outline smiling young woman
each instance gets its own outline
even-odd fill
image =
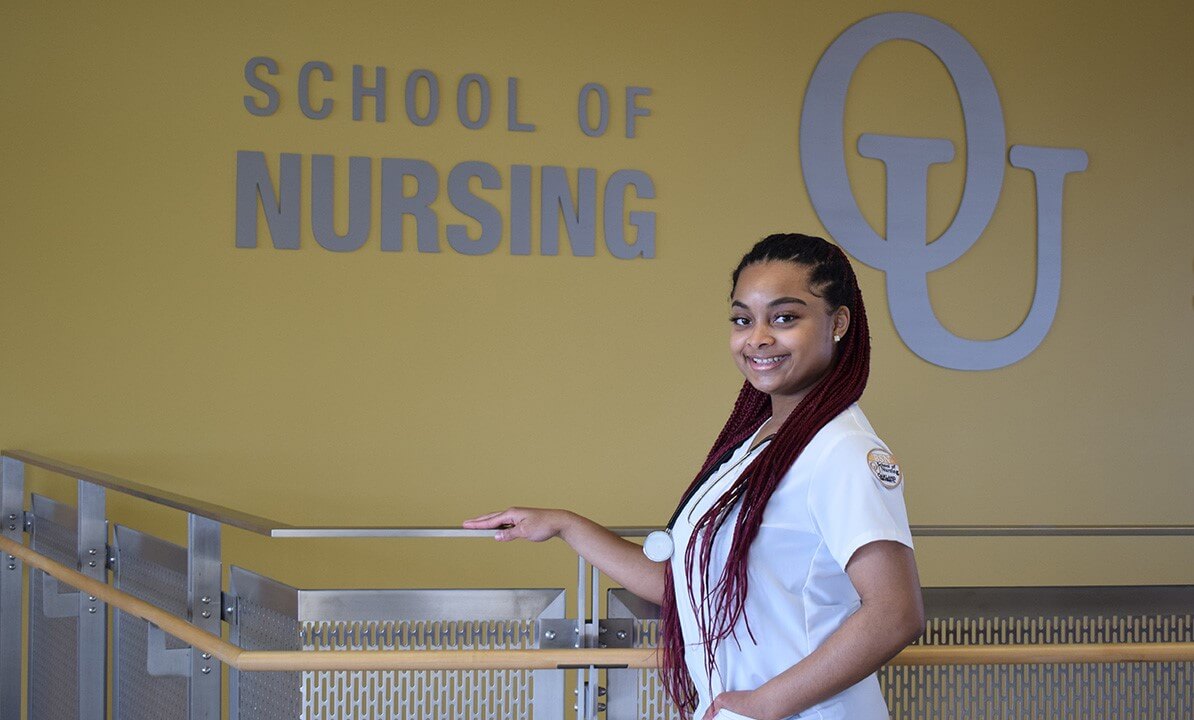
[[[773,260],[749,265],[742,269],[735,284],[731,305],[730,351],[739,369],[753,388],[770,396],[772,417],[769,422],[776,430],[810,390],[828,371],[834,359],[835,346],[846,333],[850,322],[849,308],[844,305],[834,308],[813,288],[810,268],[789,261]]]
[[[870,346],[865,310],[854,273],[842,250],[822,239],[798,234],[769,235],[748,252],[732,275],[730,350],[746,380],[728,420],[668,525],[668,535],[644,550],[587,519],[563,510],[512,508],[465,521],[466,528],[497,528],[497,540],[562,538],[586,559],[632,592],[661,605],[662,679],[676,706],[705,720],[806,718],[864,720],[888,718],[874,671],[923,631],[923,608],[903,498],[901,470],[857,405],[869,375]]]

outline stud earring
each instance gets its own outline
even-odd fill
[[[836,343],[840,342],[841,338],[841,336],[839,335],[834,335],[834,342]]]

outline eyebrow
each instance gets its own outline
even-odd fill
[[[766,305],[769,307],[773,307],[786,304],[796,304],[808,306],[808,303],[798,298],[792,297],[782,297],[771,301]],[[746,304],[735,299],[731,304],[732,307],[736,306],[745,309],[749,309]]]

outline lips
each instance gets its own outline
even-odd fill
[[[766,357],[762,356],[747,356],[747,360],[751,368],[758,370],[769,370],[780,366],[790,355],[786,355],[770,356]]]

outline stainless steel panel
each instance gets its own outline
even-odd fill
[[[188,581],[187,601],[190,622],[201,629],[218,636],[222,634],[221,615],[221,526],[214,520],[190,513],[188,517],[187,577]],[[218,720],[220,715],[221,689],[221,665],[202,650],[191,649],[190,720]]]
[[[1057,718],[1061,720],[1093,718],[1148,718],[1152,720],[1187,720],[1194,717],[1194,663],[1123,663],[1113,664],[887,667],[878,675],[894,720]],[[992,588],[924,589],[928,629],[921,645],[1076,643],[1194,642],[1194,586],[1168,587]],[[608,674],[608,720],[675,717],[654,671],[610,670]],[[610,618],[628,617],[636,619],[635,647],[656,646],[658,608],[621,589],[610,590],[608,605]]]
[[[607,670],[606,720],[634,720],[655,719],[678,720],[679,714],[668,699],[659,678],[658,671],[651,669]],[[607,593],[607,617],[611,619],[630,619],[633,623],[632,647],[658,647],[658,628],[659,606],[644,600],[621,588],[614,588]]]
[[[1194,663],[1121,663],[1111,664],[999,665],[885,668],[878,674],[895,720],[975,717],[1005,719],[1045,717],[1063,720],[1093,718],[1139,718],[1185,720],[1194,717]],[[1158,587],[929,588],[925,590],[927,630],[919,645],[984,644],[1194,642],[1194,586]]]
[[[298,620],[327,622],[346,621],[362,622],[373,621],[379,622],[400,618],[405,622],[430,621],[461,621],[481,619],[506,620],[536,618],[556,601],[559,591],[551,589],[411,589],[407,590],[302,590],[299,595]]]
[[[253,649],[423,649],[528,648],[536,646],[536,623],[540,618],[565,616],[563,590],[397,590],[299,591],[234,566],[231,581],[237,605],[234,642]],[[232,673],[237,720],[280,717],[325,720],[344,718],[448,718],[472,717],[553,720],[563,717],[563,672],[550,671],[336,672],[274,673]]]
[[[184,670],[190,667],[189,651],[184,643],[163,633],[142,620],[115,609],[113,616],[113,708],[115,720],[152,720],[187,717],[189,680],[184,674],[163,674],[163,668],[154,657],[156,650],[186,653]],[[179,546],[119,525],[113,529],[116,556],[114,583],[117,588],[182,618],[186,618],[186,550]]]
[[[28,574],[29,581],[28,680],[28,716],[30,720],[75,720],[79,715],[77,631],[78,621],[77,614],[66,617],[47,617],[43,611],[43,571],[31,570]],[[71,568],[77,564],[76,522],[74,508],[35,494],[31,499],[34,518],[30,542],[31,549]]]
[[[78,592],[61,583],[55,578],[47,574],[42,574],[41,587],[42,591],[40,605],[43,615],[48,618],[54,618],[77,617],[79,610]]]
[[[330,594],[325,591],[299,591],[304,649],[508,649],[536,647],[536,620],[548,617],[564,617],[564,591],[560,590],[433,590],[351,591]],[[304,717],[319,720],[346,718],[456,718],[460,717],[561,718],[563,711],[563,671],[487,671],[385,672],[316,672],[303,674]],[[335,619],[320,619],[319,610],[332,609]],[[330,607],[326,600],[336,595],[339,599]]]
[[[107,709],[107,609],[106,604],[80,591],[78,595],[79,607],[78,638],[78,664],[79,720],[104,720]],[[78,526],[76,544],[79,571],[92,579],[107,583],[107,566],[108,530],[105,515],[105,488],[80,479],[77,483],[78,491]]]
[[[230,569],[230,594],[236,600],[230,641],[247,650],[297,650],[301,648],[298,614],[298,590],[233,565]],[[296,672],[242,672],[229,668],[231,720],[292,720],[303,717],[301,686],[301,674]]]
[[[21,579],[24,565],[13,556],[2,556],[0,560],[0,718],[18,718],[20,713],[22,660],[21,639],[23,616]],[[6,457],[0,460],[0,534],[18,543],[23,543],[24,503],[24,465],[20,461]]]

